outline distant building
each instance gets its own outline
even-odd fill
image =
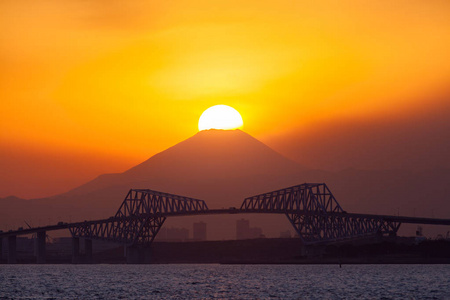
[[[290,238],[292,237],[291,232],[292,231],[287,230],[285,231],[280,232],[280,238]]]
[[[173,227],[168,228],[162,227],[155,238],[156,241],[175,242],[187,241],[189,238],[189,230],[185,228],[181,228]]]
[[[239,240],[246,239],[248,238],[249,228],[249,220],[241,219],[236,221],[236,239]]]
[[[248,239],[263,238],[264,236],[260,227],[250,227],[250,221],[245,219],[241,219],[236,221],[236,239],[240,240],[244,239]]]
[[[249,230],[249,234],[248,238],[251,239],[261,238],[265,238],[265,237],[262,232],[262,228],[258,227],[250,227]]]
[[[199,222],[197,222],[193,223],[193,240],[196,241],[205,241],[207,238],[206,227],[207,229],[207,224],[201,221]]]

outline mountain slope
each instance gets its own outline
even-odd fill
[[[156,155],[144,162],[125,172],[124,175],[136,178],[142,178],[146,176],[150,170],[158,171],[160,175],[166,177],[176,172],[181,176],[194,176],[199,178],[203,178],[211,175],[220,178],[227,178],[239,176],[243,177],[252,176],[256,174],[283,174],[287,172],[294,173],[305,168],[279,154],[264,144],[247,134],[239,130],[230,131],[228,130],[210,130],[200,132],[188,139]]]
[[[88,193],[103,188],[127,183],[132,187],[143,187],[142,183],[152,181],[158,182],[162,179],[169,180],[179,185],[195,184],[203,180],[222,180],[226,181],[237,178],[245,179],[263,177],[271,177],[275,178],[289,176],[303,170],[303,167],[279,154],[256,139],[239,130],[211,130],[200,132],[168,149],[157,154],[140,164],[120,174],[109,174],[100,176],[96,179],[68,193],[68,195]]]

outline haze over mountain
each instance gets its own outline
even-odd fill
[[[241,130],[210,130],[200,132],[122,173],[101,175],[97,178],[77,188],[59,195],[42,199],[24,200],[11,197],[0,199],[0,225],[2,229],[22,227],[24,219],[33,225],[53,223],[60,221],[81,221],[87,219],[106,218],[114,214],[130,188],[146,188],[205,200],[210,208],[217,208],[234,206],[239,207],[245,197],[264,192],[306,182],[326,182],[342,206],[348,211],[372,213],[444,217],[449,217],[450,207],[448,202],[450,173],[446,170],[421,172],[401,171],[371,171],[347,170],[336,172],[309,170],[297,163],[281,155]],[[167,221],[166,226],[182,226],[191,229],[192,222],[202,219],[208,223],[208,236],[213,239],[234,238],[235,220],[243,216],[219,216],[174,218]],[[277,236],[281,230],[291,229],[285,216],[253,215],[244,217],[250,218],[253,226],[263,227],[264,233],[269,236]]]
[[[250,186],[260,181],[274,180],[288,178],[306,169],[300,165],[284,157],[241,130],[209,130],[200,132],[168,149],[157,154],[140,164],[120,174],[106,174],[65,194],[65,196],[81,195],[112,186],[124,185],[128,187],[141,188],[162,189],[171,193],[186,193],[194,197],[211,197],[212,185],[220,193],[220,186],[231,183],[240,185],[243,179],[251,181],[245,185]],[[212,204],[224,205],[222,200],[217,203],[211,198]],[[230,203],[234,203],[233,199],[229,199]],[[205,189],[211,190],[205,194]],[[215,196],[221,197],[221,193]]]

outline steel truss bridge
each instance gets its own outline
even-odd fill
[[[7,237],[10,241],[18,235],[35,233],[44,238],[43,250],[45,253],[45,232],[50,230],[69,229],[74,238],[84,238],[89,241],[93,239],[104,240],[123,244],[127,246],[150,246],[167,217],[201,215],[251,213],[284,214],[290,222],[304,245],[319,244],[379,235],[396,235],[401,223],[450,225],[450,219],[439,219],[351,213],[344,211],[325,183],[306,183],[294,186],[245,198],[240,208],[218,209],[209,209],[205,201],[146,189],[131,189],[126,196],[120,207],[115,215],[107,219],[70,223],[61,223],[57,225],[0,233],[0,238]]]

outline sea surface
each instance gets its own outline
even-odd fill
[[[342,269],[337,265],[229,265],[199,264],[171,265],[0,265],[0,299],[450,299],[450,265],[342,265]]]

